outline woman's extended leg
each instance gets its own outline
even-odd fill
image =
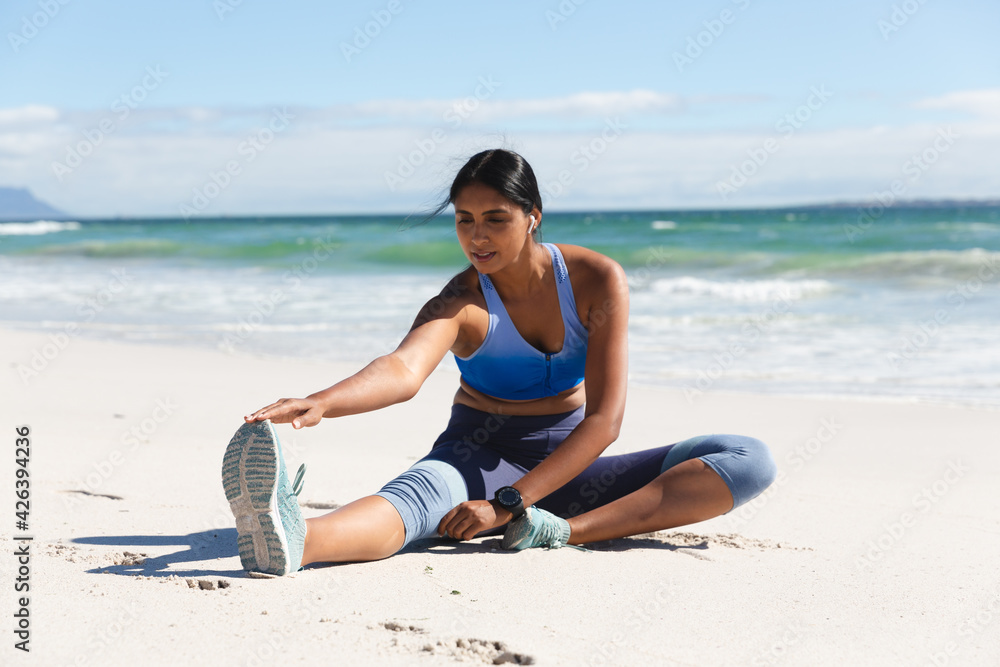
[[[436,537],[439,522],[455,506],[469,499],[492,498],[496,488],[513,483],[527,471],[524,467],[507,461],[486,446],[481,434],[492,437],[508,422],[498,422],[495,416],[456,405],[448,430],[437,440],[431,453],[385,485],[376,495],[363,498],[326,515],[308,521],[302,563],[376,560],[390,556],[413,541]],[[520,442],[524,439],[518,430],[516,441]]]
[[[287,472],[274,424],[267,420],[243,424],[230,441],[223,458],[222,475],[223,487],[236,521],[238,549],[243,569],[279,575],[291,573],[308,563],[376,560],[392,555],[409,541],[432,535],[440,519],[456,504],[468,499],[464,480],[455,468],[437,461],[421,461],[387,484],[377,495],[365,497],[326,515],[308,520],[302,516],[298,498],[301,487],[301,469],[293,482]]]
[[[306,520],[307,529],[301,565],[317,562],[336,562],[377,560],[390,556],[412,541],[433,536],[442,517],[454,506],[468,499],[466,483],[457,469],[440,461],[423,459],[388,483],[375,495],[362,498],[323,516]]]
[[[394,554],[403,546],[405,535],[404,524],[397,510],[384,498],[377,496],[367,496],[319,517],[306,519],[306,533],[301,566],[316,562],[341,562],[378,560]]]

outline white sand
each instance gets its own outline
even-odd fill
[[[31,654],[19,652],[8,629],[0,663],[44,665],[209,664],[227,665],[280,664],[490,664],[504,649],[542,665],[745,664],[1000,664],[1000,421],[997,412],[910,404],[709,394],[691,405],[679,392],[632,387],[625,428],[615,450],[641,449],[708,432],[735,432],[757,436],[770,444],[781,469],[779,481],[752,505],[714,520],[644,539],[616,540],[585,554],[572,549],[501,553],[497,537],[406,553],[380,562],[313,568],[279,580],[248,579],[239,566],[232,518],[219,481],[222,454],[242,415],[279,397],[305,395],[357,370],[343,366],[253,359],[207,351],[72,340],[39,375],[23,383],[16,370],[49,341],[46,335],[0,332],[0,348],[7,373],[0,392],[7,457],[2,488],[14,489],[14,426],[31,426]],[[303,503],[342,504],[372,491],[424,454],[445,423],[456,376],[438,370],[414,401],[381,412],[325,422],[304,432],[278,426],[290,467],[309,463]],[[10,629],[17,604],[13,493],[5,491],[9,510],[2,529],[0,604]],[[223,589],[189,588],[188,579],[230,585]]]

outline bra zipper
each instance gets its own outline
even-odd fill
[[[552,391],[551,382],[550,384],[551,374],[551,354],[546,353],[545,357],[546,361],[546,369],[545,386],[548,391]]]

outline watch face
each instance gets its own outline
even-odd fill
[[[512,507],[517,505],[522,500],[519,493],[514,487],[503,487],[497,493],[496,498],[501,505],[505,507]]]

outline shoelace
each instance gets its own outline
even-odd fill
[[[539,536],[546,548],[552,549],[568,547],[589,553],[591,551],[581,546],[568,544],[562,541],[561,527],[557,522],[549,520],[548,517],[543,517],[539,531]]]
[[[299,467],[292,483],[292,493],[297,497],[298,497],[304,485],[304,476],[306,469],[306,464],[302,463]]]

